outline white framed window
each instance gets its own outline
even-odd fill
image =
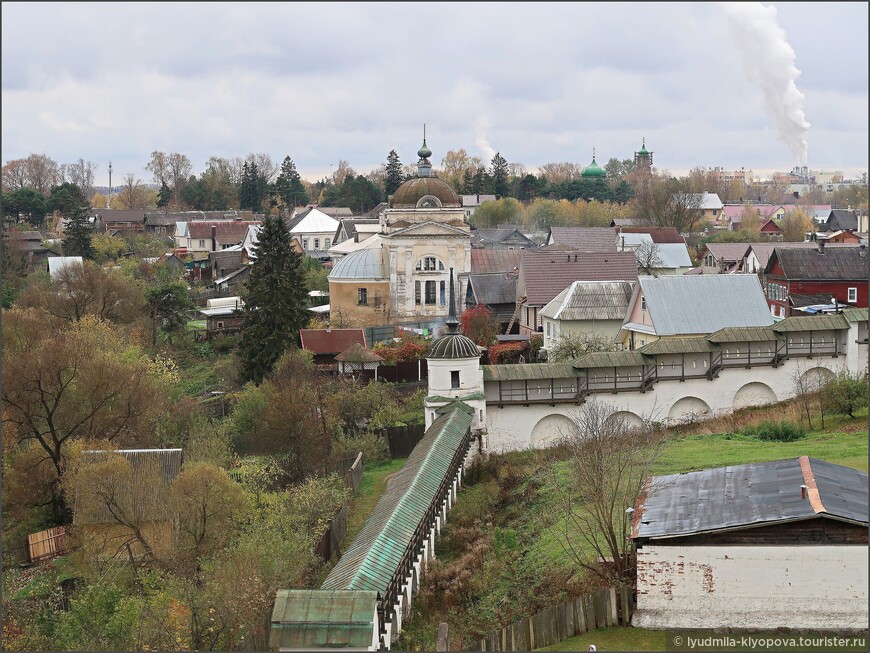
[[[315,238],[313,242],[314,242],[314,249],[316,250],[320,249],[320,240],[319,238]]]
[[[852,303],[857,302],[857,287],[849,287],[847,293],[847,302]]]
[[[324,249],[329,249],[331,245],[331,239],[326,237],[324,245]]]
[[[425,256],[418,261],[415,267],[417,271],[433,272],[434,271],[444,271],[445,269],[444,264],[436,256]]]
[[[309,248],[309,241],[307,238],[303,238],[302,241],[302,245],[303,249],[308,250]]]
[[[197,242],[200,243],[197,245],[201,248],[205,247],[205,240],[201,239]]]

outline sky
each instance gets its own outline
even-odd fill
[[[277,162],[290,155],[305,180],[328,176],[342,158],[361,174],[376,168],[394,148],[404,164],[415,164],[424,122],[435,167],[447,151],[462,148],[488,163],[495,151],[531,170],[549,162],[589,163],[594,147],[598,163],[632,157],[644,138],[657,168],[679,174],[697,166],[756,171],[787,170],[798,164],[856,174],[868,168],[868,3],[660,3],[2,3],[2,162],[41,152],[64,164],[83,158],[97,163],[96,185],[106,185],[110,160],[116,186],[127,172],[151,182],[145,166],[154,150],[187,154],[198,175],[211,155],[231,157],[263,152]]]

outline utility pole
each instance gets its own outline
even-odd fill
[[[110,160],[108,167],[109,177],[109,186],[108,197],[106,207],[107,209],[110,208],[112,191],[112,164]]]

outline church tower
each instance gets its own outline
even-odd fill
[[[642,147],[640,151],[635,152],[634,159],[636,173],[637,172],[641,179],[647,180],[651,177],[652,173],[653,153],[649,151],[645,148],[645,137],[642,142]]]
[[[427,359],[428,371],[428,393],[424,403],[426,429],[438,417],[438,409],[459,400],[474,411],[472,426],[472,431],[484,430],[486,422],[486,404],[484,396],[483,372],[480,363],[481,350],[472,340],[458,331],[459,322],[456,313],[453,272],[452,266],[450,270],[449,313],[446,323],[449,332],[432,343]]]

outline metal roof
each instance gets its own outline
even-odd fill
[[[683,337],[679,338],[673,338],[659,339],[648,344],[638,349],[640,353],[648,355],[665,354],[702,353],[718,350],[718,347],[712,343],[707,338],[701,337]]]
[[[670,335],[708,334],[729,326],[767,326],[774,323],[758,277],[753,275],[678,275],[656,277],[642,276],[638,279],[655,332],[659,336]]]
[[[578,375],[570,363],[535,363],[533,364],[513,364],[485,365],[481,366],[484,381],[508,381],[559,378],[570,378]]]
[[[830,330],[849,329],[849,322],[846,317],[840,314],[817,314],[819,315],[789,317],[772,326],[772,330],[776,332],[786,332],[807,331]]]
[[[58,257],[47,258],[49,272],[51,277],[54,278],[66,267],[74,265],[83,265],[83,258],[80,256],[58,256]]]
[[[748,528],[774,523],[801,520],[825,515],[864,525],[868,523],[868,496],[867,473],[811,458],[803,457],[769,462],[722,467],[681,474],[653,477],[639,498],[633,515],[632,538],[652,538],[679,537],[724,530]],[[801,485],[808,485],[808,498],[801,498]]]
[[[782,271],[782,276],[790,280],[858,281],[866,283],[868,278],[868,262],[866,255],[862,256],[859,247],[854,246],[829,249],[825,247],[822,251],[820,248],[808,249],[782,248],[776,247],[764,271],[770,275],[773,268],[773,259],[777,260]]]
[[[574,281],[634,281],[637,277],[637,261],[633,252],[562,252],[541,248],[537,250],[525,250],[521,260],[522,281],[526,286],[519,291],[526,294],[528,306],[544,306]]]
[[[769,342],[777,339],[776,333],[769,327],[725,327],[707,336],[707,340],[714,343],[733,342]]]
[[[277,591],[271,618],[269,645],[271,649],[288,649],[349,648],[367,650],[374,642],[377,604],[377,593],[373,591],[321,590],[285,590]]]
[[[358,280],[362,279],[381,280],[386,280],[380,247],[364,248],[353,252],[339,259],[334,265],[328,277],[329,281],[342,280]]]
[[[385,595],[389,585],[415,532],[433,501],[457,450],[471,426],[473,416],[466,411],[455,408],[436,419],[413,450],[401,470],[395,475],[356,538],[323,583],[322,589],[346,589],[378,591]]]
[[[478,304],[485,304],[489,306],[500,304],[510,304],[513,309],[516,301],[516,278],[513,274],[498,273],[474,274],[468,275],[469,285],[473,297]]]
[[[481,349],[468,337],[459,333],[449,333],[434,342],[431,346],[426,359],[468,359],[479,358],[481,354]]]
[[[844,317],[850,322],[859,322],[868,320],[868,308],[851,308],[842,310]]]
[[[541,316],[554,319],[567,320],[623,320],[635,285],[633,281],[575,281],[559,294],[542,309]]]
[[[561,244],[573,246],[579,251],[590,252],[613,252],[617,250],[617,236],[613,228],[609,227],[551,227],[548,235],[547,244]]]
[[[621,367],[641,366],[649,363],[654,363],[654,359],[646,356],[638,350],[633,351],[599,352],[588,353],[575,360],[572,365],[575,369],[588,368]]]
[[[512,272],[515,268],[518,269],[523,252],[528,250],[516,249],[512,250],[502,249],[475,249],[471,249],[471,273],[474,274],[500,272],[505,273]]]

